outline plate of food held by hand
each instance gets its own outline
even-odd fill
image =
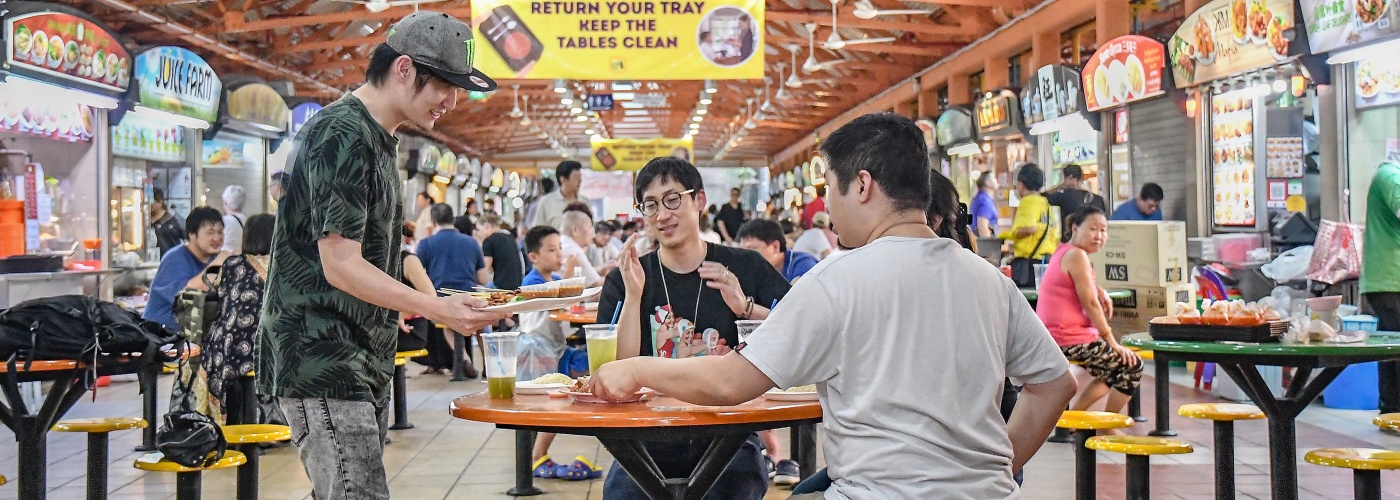
[[[801,386],[795,387],[784,390],[773,389],[765,393],[764,397],[770,400],[779,401],[818,401],[819,397],[815,385]]]

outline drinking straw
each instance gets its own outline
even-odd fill
[[[778,302],[778,299],[774,299],[772,302],[772,304],[770,307],[770,311],[775,308]]]
[[[490,342],[483,335],[482,340],[488,344],[492,353],[496,357],[498,368],[500,369],[500,373],[504,376],[505,372],[504,365],[502,358],[497,347],[494,343]],[[486,326],[485,331],[486,334],[491,334],[491,328]]]
[[[618,321],[620,312],[623,306],[623,301],[620,300],[617,304],[613,315],[610,323],[609,324],[615,327]]]

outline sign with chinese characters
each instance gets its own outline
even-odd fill
[[[1143,36],[1129,35],[1111,40],[1102,46],[1087,62],[1082,75],[1088,111],[1095,111],[1156,96],[1163,93],[1163,72],[1165,61],[1165,48],[1160,42]]]
[[[130,84],[132,61],[129,51],[110,33],[94,21],[74,14],[58,11],[42,10],[35,12],[22,12],[29,9],[22,3],[16,6],[22,13],[9,12],[5,19],[3,32],[6,44],[2,66],[7,69],[18,70],[75,84],[78,88],[95,89],[107,94],[124,92]]]
[[[228,113],[231,118],[242,121],[261,125],[270,130],[282,131],[286,129],[289,124],[289,111],[282,96],[271,87],[260,83],[251,83],[239,87],[231,92],[228,97]]]
[[[693,158],[693,143],[690,137],[679,139],[662,138],[650,139],[602,139],[595,135],[591,139],[591,169],[596,170],[626,170],[633,171],[640,170],[646,163],[655,158],[665,156],[672,156],[689,161]]]
[[[198,55],[186,49],[178,47],[156,47],[142,53],[135,58],[135,78],[137,83],[139,104],[145,107],[195,118],[209,122],[216,121],[223,84],[212,68]]]
[[[1292,0],[1214,0],[1189,16],[1170,40],[1169,47],[1176,87],[1186,88],[1258,68],[1275,65],[1289,57],[1290,31],[1294,25]]]
[[[1397,11],[1395,0],[1299,0],[1310,46],[1313,53],[1323,53],[1388,38],[1400,32],[1400,15]]]

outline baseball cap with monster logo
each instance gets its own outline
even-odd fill
[[[458,87],[472,91],[489,92],[497,89],[496,82],[474,67],[475,45],[472,28],[465,23],[442,12],[420,11],[409,15],[393,25],[389,31],[385,43],[400,54],[409,56],[413,61],[427,67],[437,76]]]

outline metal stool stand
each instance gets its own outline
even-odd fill
[[[102,500],[107,498],[109,454],[109,433],[116,431],[149,427],[144,419],[127,417],[129,418],[112,418],[78,419],[61,421],[54,425],[52,430],[58,432],[85,432],[87,437],[86,496],[89,500]]]
[[[536,432],[531,431],[515,430],[515,437],[516,444],[515,453],[516,485],[506,493],[511,496],[535,496],[545,493],[533,485],[532,462],[532,452],[536,437]]]
[[[1135,388],[1128,403],[1127,412],[1130,417],[1136,422],[1146,422],[1148,419],[1141,414],[1141,390],[1140,386]]]
[[[1170,428],[1171,409],[1170,404],[1170,393],[1169,364],[1167,360],[1159,359],[1154,359],[1154,381],[1156,416],[1155,428],[1148,434],[1152,436],[1165,437],[1177,436],[1177,432]]]

